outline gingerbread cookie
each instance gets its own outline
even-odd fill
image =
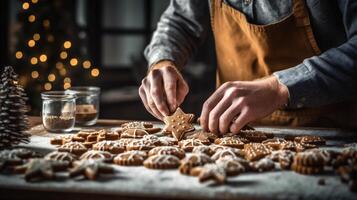
[[[147,157],[147,153],[143,151],[139,151],[133,150],[135,151],[129,151],[122,153],[118,155],[114,158],[114,163],[118,165],[131,166],[137,166],[142,165],[144,161]]]
[[[109,141],[105,140],[100,142],[99,142],[93,145],[93,149],[96,150],[103,151],[107,151],[113,154],[118,154],[124,152],[126,147],[125,148],[124,144],[118,141]]]
[[[261,172],[270,171],[274,169],[275,169],[275,163],[269,158],[263,158],[257,161],[252,163],[252,169],[254,169],[254,171]]]
[[[288,150],[279,150],[277,151],[273,151],[271,155],[267,156],[269,158],[276,162],[279,162],[281,170],[282,169],[290,169],[295,155],[295,152]]]
[[[90,148],[94,147],[92,146],[98,142],[93,141],[95,142],[88,142],[86,141],[82,143],[87,149],[92,149]]]
[[[159,146],[161,147],[156,147],[150,150],[148,154],[150,155],[148,156],[161,155],[172,155],[178,157],[180,159],[184,158],[185,156],[185,151],[177,147],[169,146]]]
[[[129,129],[140,129],[153,128],[153,124],[149,122],[132,121],[130,122],[128,122],[121,125],[121,126],[124,130]]]
[[[56,178],[55,172],[62,171],[67,169],[69,164],[68,162],[64,162],[52,160],[40,159],[36,158],[38,159],[30,159],[29,162],[28,162],[23,165],[15,167],[15,172],[25,173],[24,177],[26,181],[33,181],[45,179],[52,179]]]
[[[195,146],[199,146],[204,145],[200,140],[196,139],[188,139],[184,140],[179,141],[178,145],[181,147],[179,148],[181,148],[187,152],[192,152],[192,151]]]
[[[69,175],[70,173],[70,177],[73,177],[82,176],[87,179],[91,180],[95,180],[101,174],[113,174],[115,170],[114,169],[111,165],[104,163],[100,160],[95,160],[91,159],[89,160],[85,160],[75,161],[74,164],[74,168],[71,169]]]
[[[73,154],[68,152],[62,152],[54,151],[50,153],[45,156],[44,159],[48,160],[52,160],[57,161],[66,162],[70,165],[72,165],[70,164],[78,158]]]
[[[0,151],[0,171],[5,169],[8,170],[12,170],[14,166],[18,165],[23,164],[24,160],[22,159],[25,159],[37,157],[39,156],[38,154],[30,150],[22,148],[15,148],[17,149],[8,150],[4,150]]]
[[[286,140],[281,138],[273,138],[265,140],[261,143],[263,144],[270,147],[274,150],[282,149],[281,148],[281,144],[286,142]]]
[[[55,137],[50,139],[50,144],[55,145],[63,145],[64,143],[63,142],[63,138],[60,136]]]
[[[255,143],[259,143],[270,138],[274,137],[274,135],[269,133],[264,132],[255,130],[241,130],[238,135],[241,137],[246,138],[250,142]]]
[[[65,136],[61,136],[63,141],[63,144],[70,142],[84,142],[85,140],[85,139],[76,135],[63,135]]]
[[[125,130],[121,135],[121,138],[142,138],[146,135],[149,135],[149,133],[143,129],[129,129]]]
[[[296,165],[311,166],[320,166],[324,165],[325,161],[323,155],[319,152],[321,151],[315,150],[317,151],[308,151],[297,153],[294,158],[294,163],[298,164]]]
[[[197,167],[191,170],[192,171],[192,175],[198,175],[199,181],[201,182],[205,182],[211,180],[215,182],[217,184],[221,184],[225,183],[226,179],[226,173],[224,168],[215,164],[207,164],[202,167]]]
[[[323,156],[320,152],[316,151],[304,151],[306,152],[301,152],[296,154],[294,158],[294,160],[291,166],[292,170],[293,170],[298,173],[305,174],[314,174],[323,172],[324,168],[324,163],[325,161]]]
[[[299,165],[294,162],[293,162],[291,166],[291,169],[296,172],[302,174],[308,174],[306,175],[313,174],[318,174],[322,172],[323,172],[323,167],[319,166],[309,166]]]
[[[210,146],[195,146],[192,151],[192,153],[203,153],[209,156],[211,156],[215,153]]]
[[[357,147],[355,146],[350,145],[350,146],[345,147],[342,151],[342,156],[348,159],[357,159]]]
[[[143,164],[144,164],[145,167],[152,169],[172,169],[177,168],[180,164],[180,160],[176,156],[170,155],[154,155],[145,160]]]
[[[178,140],[172,137],[164,136],[163,137],[159,137],[159,140],[161,144],[161,146],[169,146],[178,145]]]
[[[213,142],[218,145],[226,146],[234,148],[243,149],[244,147],[244,141],[241,140],[243,139],[235,136],[231,136],[233,137],[228,137],[218,138]]]
[[[87,130],[83,130],[79,131],[76,135],[79,137],[84,138],[82,139],[87,140],[87,138],[90,134],[91,132],[95,132],[95,130],[93,129],[88,130],[87,128]]]
[[[105,162],[110,162],[112,160],[112,156],[109,152],[103,151],[93,150],[92,150],[85,152],[80,158],[80,160],[101,160]]]
[[[179,169],[179,171],[183,174],[190,174],[191,169],[197,166],[202,166],[207,163],[212,163],[214,162],[210,157],[205,154],[200,153],[196,153],[194,154],[190,154],[185,157],[181,162]]]
[[[242,163],[237,159],[225,157],[224,157],[217,160],[216,159],[216,164],[224,169],[228,177],[229,176],[233,176],[237,175],[246,171],[246,169]]]
[[[192,126],[192,121],[194,117],[194,115],[192,114],[187,114],[183,112],[180,108],[177,108],[173,115],[164,117],[164,122],[166,126],[165,126],[164,130],[167,131],[171,132],[174,137],[178,140],[181,140],[183,137],[185,133],[192,131],[195,129],[193,125]]]
[[[152,141],[148,140],[141,139],[139,140],[135,140],[126,145],[126,149],[129,151],[131,150],[135,150],[148,151],[156,147],[156,146]]]
[[[23,160],[9,150],[2,150],[0,153],[0,171],[10,166],[12,166],[19,165],[23,163]]]
[[[69,142],[84,142],[85,140],[85,139],[76,135],[63,135],[65,136],[60,136],[53,138],[50,139],[50,143],[53,145],[62,145]]]
[[[78,156],[80,156],[81,155],[87,151],[87,149],[82,143],[78,142],[70,142],[65,144],[64,144],[59,147],[58,150],[59,151],[63,152],[67,152],[72,153]]]
[[[214,160],[217,160],[224,157],[236,158],[237,157],[244,157],[244,152],[242,150],[234,148],[225,148],[225,149],[218,151],[214,154],[213,154],[211,158]]]
[[[215,153],[222,150],[223,150],[227,148],[231,148],[229,147],[220,145],[212,144],[209,146]]]
[[[97,140],[99,142],[105,140],[118,140],[120,136],[121,135],[117,133],[119,132],[111,131],[104,131],[102,132],[98,135]]]
[[[126,148],[127,145],[132,142],[135,141],[139,140],[140,139],[130,138],[121,138],[121,139],[116,142],[118,142],[122,144]]]
[[[296,142],[287,140],[283,141],[285,142],[280,143],[279,148],[280,150],[284,150],[297,151],[297,149]],[[302,149],[302,146],[301,147]]]
[[[248,143],[250,144],[245,144],[244,149],[245,154],[245,158],[250,161],[256,161],[262,158],[263,158],[271,153],[271,148],[263,144],[259,143]]]
[[[160,140],[158,136],[152,135],[146,135],[141,139],[146,140],[155,145],[156,146],[164,146],[162,142],[162,140]]]
[[[98,135],[103,133],[106,131],[104,130],[98,130],[100,131],[96,131],[90,132],[91,133],[87,136],[86,141],[89,142],[96,142],[98,138]]]
[[[208,145],[211,143],[212,143],[217,139],[217,135],[213,133],[209,132],[206,132],[202,130],[197,130],[199,131],[190,132],[186,133],[184,137],[186,139],[197,139],[201,140],[202,143]]]
[[[324,145],[326,143],[325,139],[321,138],[323,137],[311,135],[306,135],[308,136],[304,136],[296,137],[295,136],[294,141],[297,142],[304,144],[320,145]]]
[[[340,155],[339,153],[331,150],[317,149],[311,149],[306,151],[310,151],[320,155],[323,158],[324,162],[323,164],[327,166],[332,164],[333,160],[334,159],[339,155]]]

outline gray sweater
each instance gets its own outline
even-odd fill
[[[357,97],[357,0],[306,0],[315,37],[322,52],[319,56],[314,56],[306,59],[301,63],[288,69],[276,72],[274,74],[280,82],[287,86],[289,90],[289,108],[314,107],[339,102]],[[159,21],[151,42],[145,50],[145,55],[148,61],[149,66],[162,60],[172,60],[180,67],[184,66],[190,56],[199,48],[200,44],[204,41],[210,26],[210,1],[200,0],[171,0],[170,4]],[[292,0],[224,0],[225,3],[244,13],[250,22],[256,24],[268,24],[276,22],[289,15],[292,11]]]

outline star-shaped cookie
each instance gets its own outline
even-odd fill
[[[195,129],[193,125],[192,126],[192,121],[194,117],[194,115],[192,114],[187,114],[183,112],[180,108],[176,108],[178,109],[170,116],[166,116],[164,119],[165,126],[164,130],[167,131],[171,132],[174,137],[178,140],[180,140],[183,138],[184,134]]]
[[[3,168],[4,169],[9,166],[12,166],[22,164],[23,161],[22,161],[20,157],[19,157],[11,151],[9,150],[4,150],[0,152],[0,172]]]
[[[193,171],[193,173],[197,173],[198,174],[198,178],[200,182],[205,182],[209,180],[213,180],[214,182],[218,184],[222,184],[225,183],[226,179],[226,173],[224,168],[215,164],[207,164],[202,167],[197,167],[193,169]],[[194,171],[198,171],[196,172],[194,172]]]
[[[30,150],[22,148],[15,148],[17,149],[8,150],[4,150],[0,151],[0,171],[3,170],[7,170],[5,169],[11,168],[17,165],[23,164],[24,160],[25,159],[37,157],[41,156],[39,154]]]
[[[76,177],[82,175],[86,178],[91,180],[95,180],[100,174],[110,174],[114,173],[114,169],[111,165],[101,162],[103,161],[97,160],[80,160],[82,161],[78,161],[74,162],[74,168],[70,170],[70,177]]]
[[[26,164],[19,166],[18,165],[15,169],[16,172],[25,173],[25,180],[28,181],[43,179],[53,179],[55,178],[55,174],[54,172],[62,171],[67,169],[69,164],[68,162],[57,161],[53,160],[41,159],[38,158],[34,159],[30,159]]]

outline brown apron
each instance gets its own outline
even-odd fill
[[[269,25],[257,25],[249,23],[244,14],[226,4],[220,0],[212,0],[211,23],[214,35],[215,41],[218,66],[217,71],[217,86],[228,81],[247,81],[269,76],[274,72],[296,66],[301,63],[304,59],[317,55],[321,53],[313,34],[306,5],[304,0],[293,0],[293,6],[292,13],[288,16],[280,21]],[[312,126],[325,126],[325,124],[331,124],[329,119],[325,122],[323,118],[336,111],[336,106],[327,106],[317,108],[285,109],[278,110],[263,119],[258,120],[260,124],[271,125]]]

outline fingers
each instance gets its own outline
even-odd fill
[[[157,117],[156,115],[151,109],[148,104],[147,97],[145,90],[143,85],[142,84],[139,88],[139,95],[144,105],[144,106],[148,112],[157,118],[160,119],[158,115]]]
[[[241,107],[238,99],[238,101],[232,103],[228,109],[226,109],[224,113],[220,116],[219,121],[219,132],[223,134],[228,132],[231,125],[234,119],[241,111]]]
[[[144,104],[144,105],[148,112],[149,112],[155,117],[158,119],[162,120],[163,118],[163,117],[159,111],[157,110],[155,105],[150,95],[150,85],[147,79],[148,78],[144,78],[142,82],[142,84],[139,89],[139,94]]]
[[[185,98],[189,91],[189,88],[187,84],[182,77],[181,79],[179,79],[177,83],[178,85],[176,97],[178,105],[178,106],[182,104]]]
[[[158,70],[153,70],[149,76],[150,84],[150,95],[152,100],[155,105],[156,106],[149,104],[150,108],[154,107],[159,111],[161,116],[166,116],[170,114],[169,111],[167,104],[164,98],[164,95],[163,90],[164,92],[163,83],[163,78],[161,72]],[[150,102],[149,98],[148,101]]]
[[[147,77],[143,79],[142,83],[139,89],[139,95],[143,102],[146,109],[153,115],[157,118],[162,120],[166,116],[175,111],[176,109],[183,101],[188,92],[188,87],[186,83],[182,77],[176,69],[171,66],[152,70]]]
[[[228,82],[227,82],[217,89],[206,101],[203,105],[202,111],[201,113],[200,120],[202,128],[206,131],[209,131],[209,113],[213,110],[224,95],[225,90],[230,87],[230,83]]]
[[[237,134],[240,130],[245,125],[251,120],[250,113],[249,114],[248,109],[243,109],[241,113],[239,114],[238,118],[234,121],[230,127],[230,131],[235,134]]]
[[[163,78],[164,88],[167,100],[168,105],[170,112],[171,113],[175,111],[178,105],[177,104],[176,92],[177,90],[177,77],[173,75],[172,74],[174,69],[173,68],[169,68],[163,71]]]
[[[209,114],[208,127],[210,131],[211,132],[215,133],[219,133],[220,131],[219,129],[220,117],[227,109],[232,104],[233,96],[231,95],[230,94],[228,90],[227,92],[222,99],[211,111]]]

